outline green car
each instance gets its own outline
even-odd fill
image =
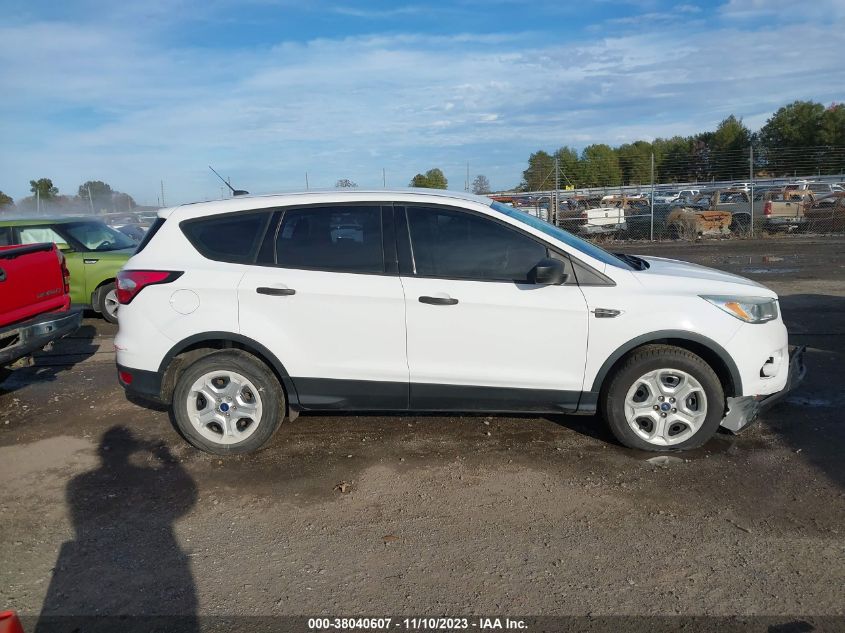
[[[70,294],[72,303],[77,306],[91,308],[101,314],[109,322],[116,323],[118,304],[115,291],[115,276],[138,246],[136,242],[97,219],[80,217],[0,219],[0,246],[49,242],[54,242],[64,254],[70,274]]]

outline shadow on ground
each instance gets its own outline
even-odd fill
[[[20,368],[4,373],[0,373],[0,395],[14,392],[27,385],[38,382],[54,382],[62,372],[71,370],[77,365],[90,358],[99,350],[99,345],[95,340],[97,330],[94,325],[83,324],[78,330],[64,338],[55,342],[53,348],[46,352],[38,352],[34,355],[35,365]]]
[[[163,444],[140,441],[125,427],[114,426],[103,434],[98,449],[100,463],[97,468],[70,479],[66,489],[66,500],[76,536],[61,546],[36,629],[37,633],[54,633],[78,630],[108,630],[114,623],[114,616],[179,615],[178,631],[198,631],[196,590],[188,558],[179,545],[174,532],[174,522],[194,507],[198,491],[193,480]],[[79,616],[91,620],[83,625]],[[121,631],[133,628],[121,625]]]

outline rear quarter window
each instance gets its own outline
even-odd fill
[[[256,253],[272,214],[270,210],[268,211],[226,214],[197,219],[185,220],[179,224],[186,237],[201,255],[209,259],[234,263],[251,263],[255,261]]]

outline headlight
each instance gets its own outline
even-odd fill
[[[778,318],[777,300],[770,298],[726,296],[705,296],[700,297],[735,317],[748,323],[764,323]]]

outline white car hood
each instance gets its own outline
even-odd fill
[[[674,284],[690,285],[695,284],[697,290],[704,292],[721,292],[730,290],[729,286],[736,286],[745,287],[744,292],[750,292],[755,296],[777,296],[774,292],[762,285],[752,280],[733,274],[687,262],[656,257],[641,257],[650,264],[648,269],[634,272],[637,277],[644,285],[652,286],[656,283],[662,284],[670,281]],[[738,292],[743,288],[736,288]]]

